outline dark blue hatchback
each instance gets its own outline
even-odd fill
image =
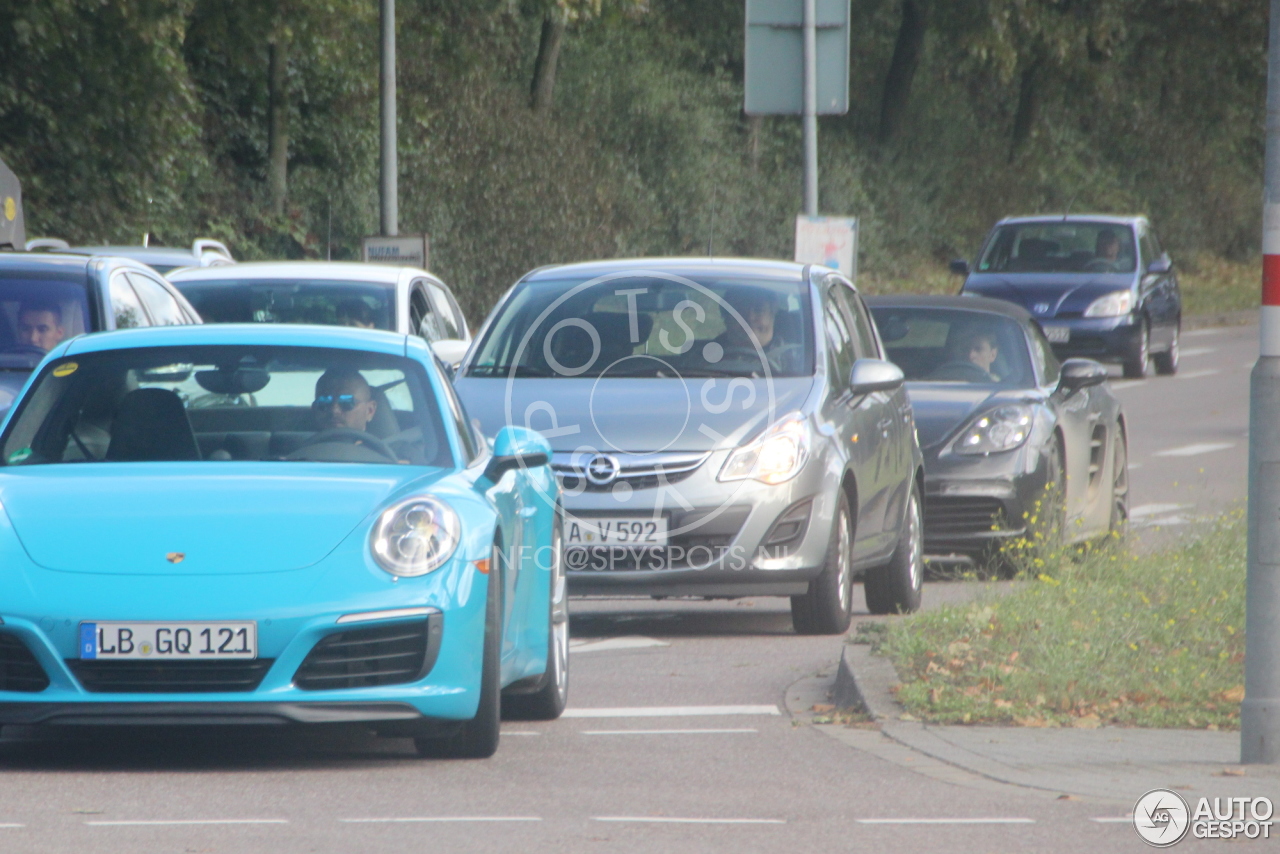
[[[962,261],[952,262],[952,271],[967,276],[960,293],[1006,300],[1026,308],[1038,322],[1059,358],[1078,356],[1121,363],[1126,377],[1145,377],[1152,363],[1159,374],[1174,374],[1178,368],[1181,313],[1181,295],[1171,261],[1145,216],[1070,215],[1005,218],[996,224],[985,241],[975,265]]]

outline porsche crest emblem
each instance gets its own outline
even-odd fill
[[[185,554],[181,552],[168,552],[166,556],[167,561],[173,564],[181,563],[185,558]]]

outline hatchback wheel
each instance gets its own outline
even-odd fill
[[[886,564],[868,569],[864,583],[864,590],[868,610],[873,614],[907,613],[916,611],[921,604],[923,572],[923,547],[921,510],[918,492],[913,485],[909,498],[907,512],[893,556]]]
[[[1139,332],[1130,346],[1129,351],[1123,362],[1123,375],[1127,378],[1144,378],[1148,376],[1150,355],[1150,332],[1148,323],[1145,317],[1140,321]]]
[[[851,617],[852,584],[853,522],[847,497],[842,488],[839,492],[837,513],[832,529],[823,569],[820,575],[810,583],[808,593],[791,597],[791,609],[793,626],[798,634],[838,634],[847,631]]]
[[[1180,319],[1173,332],[1172,341],[1167,351],[1153,355],[1153,359],[1157,373],[1161,375],[1173,375],[1178,371],[1180,348]]]
[[[1112,534],[1123,532],[1129,516],[1129,486],[1127,456],[1127,438],[1123,428],[1118,422],[1113,431],[1115,437],[1114,441],[1112,491],[1112,497],[1109,530]]]

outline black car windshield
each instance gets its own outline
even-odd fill
[[[987,244],[977,267],[977,273],[1053,273],[1057,272],[1132,273],[1137,265],[1133,232],[1129,226],[1115,223],[1054,220],[1003,225],[996,229]]]
[[[965,310],[907,307],[872,306],[871,310],[890,359],[902,369],[908,381],[942,382],[1023,387],[1036,385],[1023,327],[1016,319],[997,314]]]
[[[72,282],[64,278],[44,278],[25,273],[0,277],[0,370],[32,370],[47,352],[66,339],[90,330],[90,320],[84,276],[82,271]]]
[[[225,345],[124,349],[74,355],[49,364],[23,399],[3,438],[2,461],[7,465],[101,462],[202,461],[296,461],[453,466],[453,456],[444,432],[441,411],[421,365],[405,357],[323,348]]]
[[[474,377],[631,377],[666,378],[702,376],[787,377],[812,375],[814,361],[808,293],[798,280],[700,275],[691,278],[640,273],[599,279],[561,279],[523,283],[505,304],[491,326],[468,373]]]
[[[340,325],[394,331],[396,327],[394,301],[395,290],[391,285],[333,280],[276,280],[248,281],[241,279],[217,280],[201,279],[197,281],[175,281],[175,285],[195,308],[205,323],[270,323]]]

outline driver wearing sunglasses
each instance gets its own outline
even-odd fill
[[[312,409],[319,430],[348,429],[365,432],[377,409],[377,402],[373,399],[371,387],[358,371],[343,369],[330,369],[321,376],[317,382]]]

